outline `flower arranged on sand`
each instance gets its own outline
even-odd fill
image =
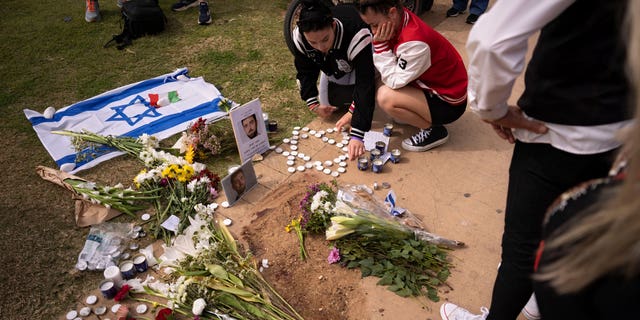
[[[326,239],[332,242],[333,246],[327,259],[329,263],[338,263],[349,268],[359,268],[363,276],[376,276],[381,278],[377,284],[388,286],[388,289],[403,297],[424,295],[434,301],[438,301],[437,286],[444,284],[449,275],[450,264],[447,260],[447,248],[424,240],[424,231],[406,226],[387,212],[381,213],[370,208],[381,208],[368,193],[354,192],[357,188],[340,188],[336,191],[326,185],[311,185],[309,192],[301,202],[301,208],[304,216],[310,217],[309,221],[320,221],[317,225],[318,229],[324,228]],[[330,221],[325,225],[326,218]]]
[[[327,259],[330,265],[338,262],[340,261],[340,251],[338,248],[334,247],[332,247],[332,248]]]
[[[313,233],[323,233],[331,223],[330,219],[334,214],[333,209],[336,199],[337,182],[334,179],[331,184],[325,183],[319,183],[309,186],[305,195],[300,202],[299,206],[302,212],[302,218],[300,224],[303,230]]]
[[[299,241],[300,253],[301,259],[304,260],[309,257],[308,256],[304,243],[304,234],[301,225],[302,216],[292,220],[290,224],[289,224],[285,227],[285,231],[289,232],[293,231],[295,232],[297,236]]]
[[[301,259],[304,260],[309,257],[304,244],[305,233],[312,233],[321,234],[330,224],[330,219],[333,215],[333,204],[335,201],[336,195],[333,187],[337,186],[335,179],[331,184],[323,183],[319,183],[309,186],[305,195],[299,204],[302,213],[298,218],[292,219],[290,223],[284,228],[286,232],[294,231],[299,239],[299,247]]]

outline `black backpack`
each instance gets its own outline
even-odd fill
[[[164,30],[166,22],[166,18],[162,10],[158,4],[158,0],[129,0],[123,3],[122,12],[122,19],[124,23],[123,31],[120,34],[116,35],[104,45],[105,49],[113,40],[118,44],[117,47],[120,51],[132,43],[132,40],[143,36],[147,34],[157,34]]]

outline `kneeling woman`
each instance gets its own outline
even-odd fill
[[[340,128],[351,125],[348,149],[350,159],[354,159],[365,152],[363,140],[365,132],[370,130],[375,100],[375,69],[373,61],[371,41],[372,37],[370,30],[353,6],[337,6],[329,8],[319,1],[304,1],[297,25],[292,35],[296,48],[294,56],[301,97],[307,104],[309,110],[324,118],[331,116],[336,110],[343,109],[346,113],[335,125]],[[317,85],[321,72],[320,92]]]

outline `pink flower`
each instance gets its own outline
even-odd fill
[[[212,199],[216,199],[219,195],[218,192],[215,188],[211,187],[210,190],[210,196]]]
[[[340,253],[338,248],[334,247],[332,247],[332,248],[327,259],[330,265],[331,264],[336,263],[340,261]]]

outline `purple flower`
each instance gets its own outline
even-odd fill
[[[340,261],[340,253],[338,248],[334,247],[332,247],[327,259],[330,265],[331,264],[336,263]]]
[[[164,187],[168,185],[169,182],[168,179],[164,178],[163,177],[160,181],[160,186]]]

